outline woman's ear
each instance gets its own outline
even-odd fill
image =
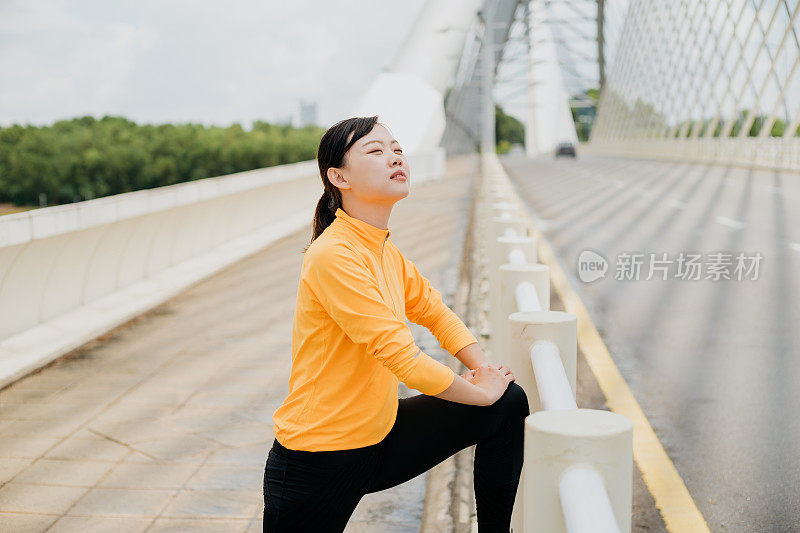
[[[337,169],[332,167],[327,170],[327,177],[330,182],[335,186],[341,189],[349,189],[350,186],[346,179],[341,172]]]

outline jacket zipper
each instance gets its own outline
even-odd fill
[[[380,254],[380,264],[382,275],[391,299],[394,312],[397,317],[397,310],[393,296],[389,285],[387,280],[383,266],[383,251],[385,244],[386,240],[388,239],[388,235],[386,235],[382,244]]]

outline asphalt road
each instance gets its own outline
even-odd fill
[[[576,159],[506,157],[501,160],[531,213],[539,219],[538,226],[552,244],[616,362],[712,531],[800,532],[800,283],[800,174],[709,165],[582,156]],[[594,250],[608,262],[606,276],[588,284],[579,278],[578,258],[583,250]],[[678,270],[679,253],[695,255],[700,271]],[[630,267],[630,258],[642,260],[639,275]],[[649,265],[666,267],[650,276]],[[740,253],[744,269],[735,270]]]

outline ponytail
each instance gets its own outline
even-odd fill
[[[341,192],[329,182],[318,202],[316,208],[313,223],[313,232],[311,242],[317,238],[333,221],[336,217],[336,210],[341,207]]]

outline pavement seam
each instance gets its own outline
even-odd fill
[[[159,461],[160,459],[147,453],[132,446],[131,445],[100,432],[90,427],[85,428],[90,432],[100,437],[127,448],[131,451],[139,453],[145,456],[154,461]]]

